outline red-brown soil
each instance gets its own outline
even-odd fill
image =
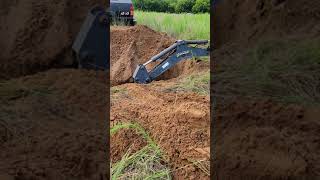
[[[318,0],[249,0],[245,1],[239,0],[222,0],[215,6],[213,14],[213,26],[212,30],[214,35],[213,39],[216,46],[219,46],[230,43],[240,43],[242,47],[248,44],[253,44],[262,39],[274,38],[281,38],[299,35],[301,37],[305,36],[308,37],[312,36],[315,37],[320,35],[320,27],[319,23],[320,15],[319,11],[320,7],[320,4]]]
[[[106,148],[107,138],[106,117],[107,99],[103,98],[107,92],[105,74],[87,71],[60,69],[62,70],[52,70],[34,75],[11,80],[6,82],[0,89],[2,95],[0,108],[1,116],[0,125],[1,145],[0,156],[1,160],[0,165],[0,174],[7,174],[13,177],[23,179],[95,179],[106,178],[106,156],[107,152]]]
[[[175,42],[175,40],[163,33],[159,33],[145,26],[139,26],[132,27],[111,27],[111,75],[111,84],[115,85],[123,83],[128,82],[132,75],[137,65],[147,62],[150,58],[171,45]]]
[[[55,67],[60,67],[66,64],[70,64],[71,58],[71,45],[79,30],[90,8],[97,4],[105,4],[106,2],[102,0],[83,0],[79,1],[67,0],[45,0],[39,1],[35,0],[25,1],[20,1],[3,0],[0,4],[0,47],[1,51],[0,58],[0,79],[8,79],[14,77],[31,74],[51,68]]]
[[[319,107],[310,105],[279,103],[276,98],[261,95],[251,89],[246,91],[241,84],[248,83],[239,77],[235,76],[237,71],[242,63],[247,62],[246,53],[257,46],[259,42],[267,40],[294,40],[302,41],[318,37],[320,33],[320,2],[316,0],[283,0],[279,1],[263,0],[236,1],[226,0],[217,4],[213,14],[214,24],[213,30],[216,47],[212,54],[213,65],[212,70],[214,78],[211,85],[213,89],[212,96],[215,100],[215,109],[213,113],[214,118],[213,125],[212,144],[214,155],[212,163],[212,169],[215,179],[320,179],[320,157],[318,152],[320,145],[320,123],[319,118],[320,112]],[[290,75],[308,74],[308,71],[301,72],[297,71],[293,72],[281,71],[275,77]],[[277,93],[270,88],[262,90],[266,92]],[[307,83],[317,84],[317,81]],[[283,60],[279,56],[278,61]],[[314,91],[319,93],[319,89]]]
[[[116,123],[123,122],[134,122],[138,123],[149,133],[151,137],[160,147],[164,151],[165,157],[171,167],[174,179],[207,179],[210,177],[192,164],[192,161],[198,160],[209,161],[210,127],[209,97],[200,95],[193,93],[173,93],[165,90],[172,84],[165,81],[159,81],[150,85],[124,84],[116,87],[122,89],[128,93],[121,98],[117,98],[112,101],[111,112],[111,126]],[[123,142],[115,141],[111,141],[111,146],[118,146]],[[131,137],[130,140],[132,141],[138,137]]]
[[[305,108],[298,105],[285,105],[268,100],[243,100],[224,105],[217,108],[215,124],[215,151],[216,157],[214,166],[215,172],[215,177],[219,179],[231,179],[235,177],[256,179],[262,178],[271,179],[303,179],[301,178],[316,179],[319,177],[320,161],[318,150],[320,146],[320,123],[319,121],[320,113],[319,109]]]
[[[111,150],[110,148],[111,163],[120,161],[123,156],[127,153],[132,154],[138,151],[143,147],[147,145],[147,141],[142,137],[142,135],[137,132],[133,129],[121,129],[121,130],[112,135],[111,138],[110,142],[118,142],[116,143],[112,143]]]

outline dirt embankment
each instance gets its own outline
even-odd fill
[[[278,90],[284,90],[278,88],[277,83],[261,81],[257,82],[249,81],[263,75],[265,69],[261,68],[261,72],[255,73],[254,69],[243,71],[243,64],[251,65],[258,62],[256,68],[263,67],[269,68],[272,63],[281,65],[280,61],[291,63],[287,58],[292,58],[300,65],[309,68],[299,68],[289,69],[290,66],[274,66],[266,76],[278,82],[279,77],[298,77],[295,85],[318,84],[318,80],[310,81],[299,81],[299,77],[303,77],[318,65],[300,63],[301,61],[313,63],[310,59],[315,57],[311,50],[301,55],[291,56],[296,51],[292,50],[287,56],[280,51],[274,51],[274,47],[267,47],[260,51],[255,51],[255,59],[248,58],[247,54],[266,40],[284,40],[284,49],[288,44],[294,47],[289,43],[306,42],[320,35],[320,2],[316,0],[283,0],[279,1],[263,0],[235,1],[228,0],[218,3],[213,14],[214,24],[214,37],[217,49],[213,52],[212,59],[215,64],[212,68],[214,78],[212,82],[213,96],[216,101],[216,108],[214,115],[214,132],[212,141],[215,155],[213,163],[213,178],[222,179],[319,179],[320,171],[318,150],[320,146],[320,140],[319,107],[310,107],[300,104],[293,104],[278,102],[282,97],[275,98],[267,96],[267,94],[278,95]],[[302,88],[299,98],[306,94],[316,97],[320,93],[318,88],[310,89]],[[313,43],[305,43],[306,47]],[[238,72],[247,72],[247,74],[242,74]],[[266,82],[266,86],[260,85]],[[247,92],[244,87],[248,87]]]
[[[2,51],[0,55],[0,79],[7,79],[35,73],[55,67],[61,67],[72,62],[71,55],[71,45],[75,37],[79,31],[82,23],[88,12],[89,8],[96,4],[106,4],[101,0],[80,1],[64,0],[48,0],[38,1],[34,0],[24,1],[20,0],[16,1],[3,0],[0,5],[0,48]]]

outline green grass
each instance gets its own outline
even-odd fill
[[[164,165],[163,160],[163,154],[161,150],[155,142],[151,138],[149,135],[140,125],[131,123],[125,123],[121,124],[114,125],[110,131],[111,135],[112,135],[119,131],[123,129],[135,129],[138,133],[140,135],[147,141],[148,145],[144,147],[140,150],[132,154],[130,148],[119,162],[113,163],[111,164],[112,180],[125,179],[151,179],[149,180],[156,179],[171,179],[170,170]]]
[[[195,92],[202,95],[208,95],[210,91],[210,73],[209,71],[207,72],[203,72],[195,74],[193,74],[187,77],[182,79],[178,84],[170,88],[169,90],[180,91],[188,91]]]
[[[178,39],[190,40],[191,39],[203,39],[210,40],[210,14],[173,14],[165,13],[151,12],[135,11],[135,16],[137,20],[138,24],[146,25],[157,31],[164,32]]]
[[[227,64],[223,73],[219,74],[220,73],[215,74],[215,79],[222,81],[229,80],[227,81],[234,83],[224,92],[236,92],[236,94],[252,97],[270,97],[278,101],[286,103],[296,103],[308,105],[320,104],[320,43],[319,39],[313,39],[311,40],[271,40],[258,43],[257,46],[249,50],[245,56],[243,56],[243,62],[232,66]],[[232,86],[233,90],[229,88]]]

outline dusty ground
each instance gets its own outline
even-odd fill
[[[174,39],[162,33],[156,32],[144,26],[137,26],[135,27],[113,27],[111,30],[111,47],[112,51],[111,68],[111,79],[114,84],[112,88],[116,88],[118,90],[112,94],[111,111],[111,127],[120,122],[134,122],[138,123],[149,133],[151,137],[160,147],[164,152],[166,161],[172,171],[174,179],[209,179],[209,176],[192,163],[192,161],[204,161],[207,166],[209,165],[210,151],[210,119],[209,104],[210,100],[208,95],[201,95],[190,92],[175,92],[171,90],[174,85],[178,84],[180,80],[189,75],[197,72],[208,71],[210,63],[191,61],[191,60],[180,63],[171,70],[163,75],[160,81],[156,81],[148,85],[142,85],[130,83],[125,83],[129,79],[137,65],[146,61],[151,57],[173,43]],[[111,158],[116,160],[119,159],[119,149],[128,150],[120,147],[124,145],[121,137],[113,137],[111,144]],[[133,142],[135,148],[137,136],[128,136],[129,140]],[[123,74],[120,77],[112,74]],[[127,38],[130,42],[126,47]],[[143,147],[143,143],[137,144]],[[131,66],[123,66],[129,64]]]
[[[5,0],[0,2],[0,47],[2,51],[0,55],[0,102],[0,179],[100,179],[107,179],[106,148],[108,134],[106,124],[107,112],[107,78],[106,73],[71,69],[65,69],[64,63],[71,58],[71,45],[89,9],[96,3],[102,4],[106,2],[97,0],[93,1],[46,0],[42,1],[32,0],[9,1]]]
[[[8,81],[1,85],[1,105],[0,109],[1,115],[1,124],[0,129],[1,139],[1,147],[0,156],[2,160],[0,163],[0,172],[4,173],[16,178],[27,179],[98,179],[106,176],[106,155],[107,151],[105,147],[106,137],[106,109],[107,105],[106,100],[102,98],[107,92],[106,85],[105,74],[96,74],[95,72],[63,69],[59,70],[52,70],[34,75]]]
[[[320,159],[318,151],[320,146],[319,95],[319,61],[313,51],[305,51],[312,48],[313,44],[318,44],[317,38],[320,33],[319,1],[314,0],[308,1],[300,0],[280,1],[262,0],[236,1],[226,0],[218,4],[213,15],[214,23],[213,29],[216,41],[216,48],[212,55],[213,64],[212,98],[215,102],[213,127],[214,125],[214,132],[212,141],[214,149],[213,170],[214,178],[221,179],[320,179]],[[256,62],[246,54],[258,47],[262,47],[255,57],[257,61],[256,66],[251,66],[259,69],[254,69],[243,71],[243,65],[251,65]],[[291,59],[299,66],[292,68],[286,65]],[[259,79],[260,75],[266,75],[268,82]],[[290,93],[299,98],[285,99]],[[275,46],[280,40],[284,41],[281,45]],[[300,47],[304,51],[299,51]],[[303,44],[298,46],[294,44]],[[271,46],[267,45],[271,42]]]

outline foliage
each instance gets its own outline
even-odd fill
[[[137,10],[159,12],[180,13],[197,13],[210,12],[210,1],[208,0],[133,0],[134,5]]]
[[[175,12],[176,11],[178,13],[188,12],[192,12],[192,9],[195,4],[195,1],[193,0],[178,0],[176,4]]]
[[[210,12],[210,1],[208,0],[196,0],[195,4],[192,8],[192,12],[196,13],[205,12]]]

